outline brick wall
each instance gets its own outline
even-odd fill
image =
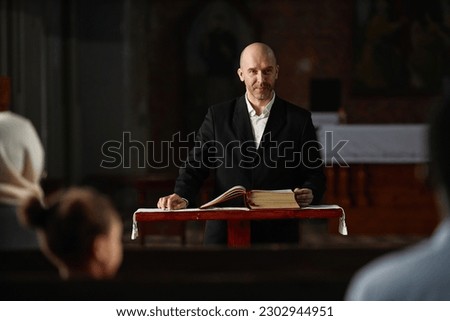
[[[245,18],[253,31],[251,39],[263,41],[271,45],[276,52],[280,68],[280,76],[277,86],[277,93],[284,98],[309,109],[309,83],[311,78],[337,78],[341,80],[342,88],[342,106],[346,112],[348,123],[414,123],[426,121],[427,113],[430,107],[439,101],[439,97],[428,95],[354,95],[352,88],[354,0],[313,0],[268,0],[263,2],[248,0],[246,1],[224,1]],[[151,55],[150,67],[151,111],[158,114],[163,121],[158,121],[154,128],[154,136],[159,137],[170,135],[176,130],[184,127],[183,117],[172,117],[176,114],[183,115],[190,106],[186,102],[188,86],[185,75],[186,59],[183,53],[186,38],[196,18],[210,2],[206,1],[163,1],[153,1],[150,7],[149,43]],[[204,110],[196,112],[203,114],[206,109],[206,105]]]

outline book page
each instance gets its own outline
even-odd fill
[[[258,193],[292,193],[294,192],[290,189],[281,189],[279,190],[252,190],[249,192]]]
[[[276,209],[287,208],[298,208],[300,207],[295,199],[295,195],[293,191],[289,189],[283,190],[253,190],[247,193],[248,203],[251,208],[272,208]]]
[[[237,197],[245,195],[246,191],[245,187],[241,186],[238,185],[231,188],[217,197],[210,201],[200,206],[200,210],[220,203]]]

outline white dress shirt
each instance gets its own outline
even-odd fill
[[[259,115],[257,115],[255,110],[252,106],[246,93],[245,98],[251,122],[253,135],[255,140],[256,146],[258,148],[265,129],[266,124],[270,114],[270,111],[273,105],[275,97],[274,93],[270,102],[262,109],[262,113]]]

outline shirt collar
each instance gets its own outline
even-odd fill
[[[266,118],[269,114],[272,107],[274,103],[275,97],[275,93],[273,93],[273,96],[271,100],[263,109],[263,111],[260,117],[265,116]],[[251,118],[252,117],[256,115],[256,112],[252,106],[249,100],[248,101],[247,92],[245,95],[245,99],[247,107],[248,112]]]

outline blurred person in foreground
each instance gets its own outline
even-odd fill
[[[43,199],[43,193],[40,182],[44,172],[44,150],[39,137],[32,123],[27,119],[9,110],[11,94],[10,81],[9,77],[0,77],[0,249],[7,250],[38,248],[37,238],[34,233],[22,227],[17,218],[17,209],[23,199],[31,195],[41,200]]]
[[[449,205],[450,195],[450,154],[447,149],[450,141],[450,105],[448,99],[445,104],[438,107],[432,114],[428,139],[429,153],[429,170],[435,190],[436,198],[442,214],[441,222],[430,238],[406,249],[392,253],[375,260],[357,272],[350,284],[345,297],[348,300],[375,300],[379,301],[394,300],[420,301],[427,300],[450,300],[450,209]]]
[[[41,250],[46,256],[57,268],[62,279],[108,279],[115,276],[121,264],[123,255],[122,240],[122,223],[119,215],[108,198],[91,188],[74,187],[63,192],[53,195],[46,206],[36,197],[31,197],[25,201],[19,211],[19,215],[24,225],[36,230]]]

